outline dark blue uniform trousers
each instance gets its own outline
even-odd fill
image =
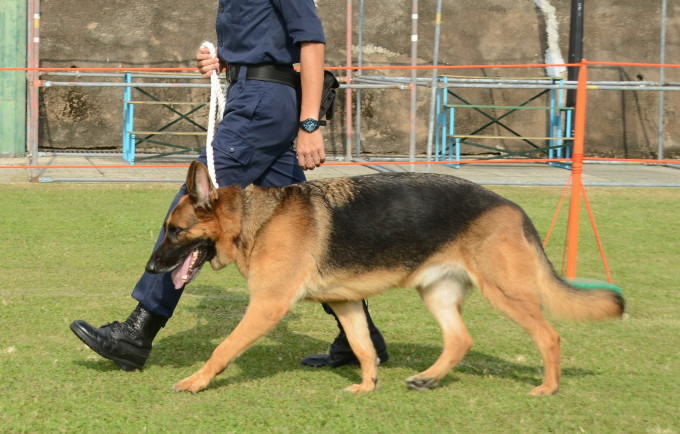
[[[293,147],[293,142],[298,132],[299,100],[295,89],[283,84],[245,79],[247,67],[243,66],[239,72],[239,80],[228,87],[225,114],[215,134],[213,141],[214,162],[218,186],[237,185],[244,187],[252,183],[264,187],[288,185],[306,180],[304,174],[298,163]],[[176,290],[169,273],[161,274],[150,274],[145,272],[134,288],[132,296],[146,308],[156,314],[170,319],[184,289]],[[169,213],[187,190],[184,184],[170,205]],[[207,165],[205,148],[197,160]],[[164,228],[161,229],[155,248],[164,238]]]

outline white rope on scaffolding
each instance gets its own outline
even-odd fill
[[[208,170],[213,184],[215,188],[219,188],[215,172],[214,159],[212,143],[217,126],[222,119],[226,103],[226,99],[219,80],[219,75],[217,71],[213,71],[211,75],[211,92],[209,108],[209,121],[207,130],[206,147],[206,157],[208,165]],[[214,45],[207,41],[202,43],[201,48],[208,48],[209,52],[212,57],[217,57],[216,51]]]

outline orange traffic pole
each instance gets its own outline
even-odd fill
[[[576,277],[576,271],[578,244],[580,207],[584,151],[587,80],[587,73],[586,60],[583,59],[580,66],[577,90],[575,113],[574,134],[574,138],[572,156],[572,186],[568,224],[567,261],[566,277],[572,279]]]

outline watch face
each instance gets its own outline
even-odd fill
[[[318,122],[310,118],[305,120],[300,123],[301,128],[308,132],[312,132],[316,130],[318,127]]]

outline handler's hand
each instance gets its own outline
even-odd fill
[[[219,74],[225,66],[219,59],[218,57],[211,57],[209,49],[206,47],[202,47],[197,53],[195,58],[197,67],[203,78],[210,78],[214,70],[217,70]]]
[[[300,130],[298,134],[296,150],[297,151],[298,161],[303,170],[312,170],[325,162],[325,152],[322,132],[318,129],[310,133]]]

